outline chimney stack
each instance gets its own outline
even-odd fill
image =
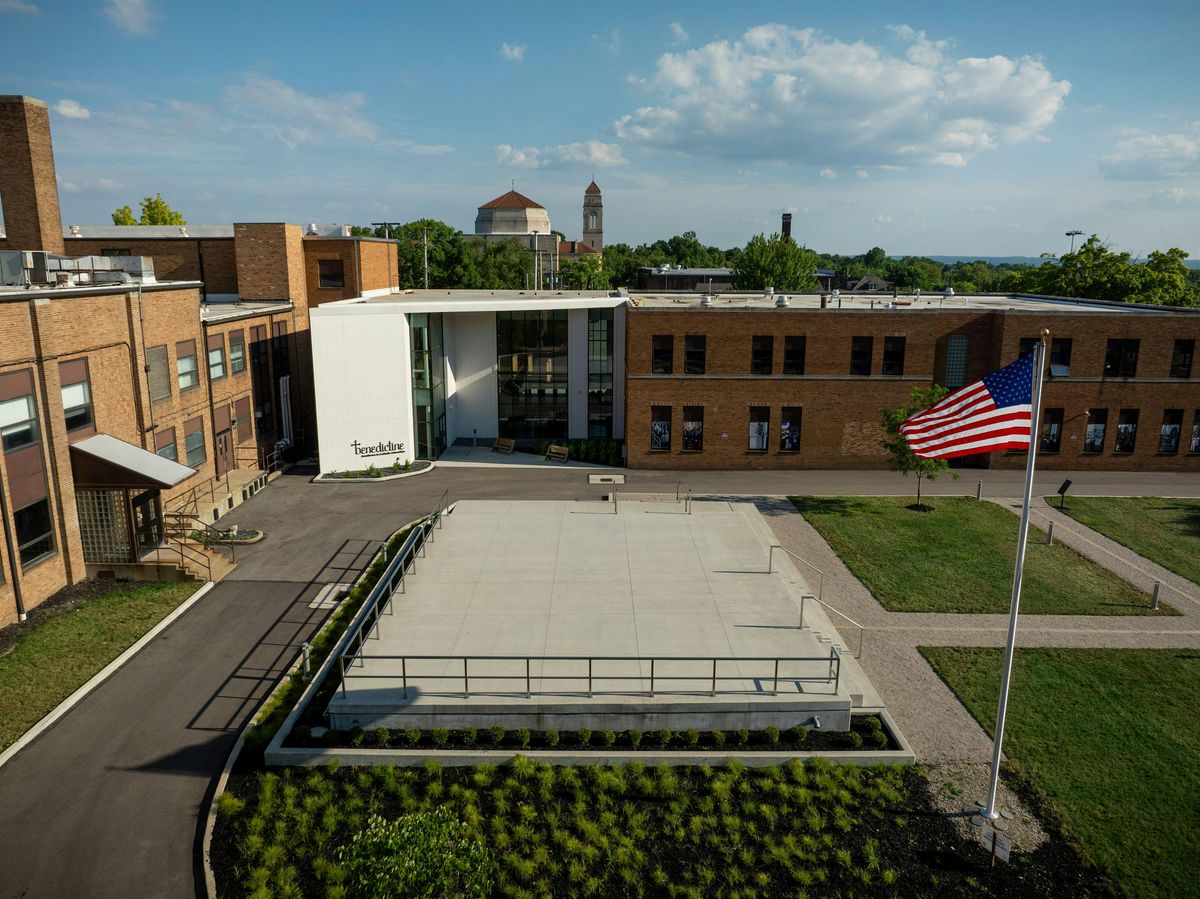
[[[782,237],[786,239],[791,239],[791,233],[792,213],[785,213],[782,214]]]
[[[42,101],[23,96],[0,96],[0,204],[2,202],[8,249],[43,251],[59,254],[65,252],[47,105]]]

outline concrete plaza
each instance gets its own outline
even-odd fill
[[[779,550],[767,572],[773,535],[754,504],[723,502],[659,502],[461,501],[444,523],[374,636],[365,643],[363,664],[349,667],[345,690],[336,694],[328,708],[335,726],[482,726],[501,721],[509,726],[572,727],[751,727],[821,719],[823,727],[846,727],[851,706],[878,706],[877,696],[818,602],[806,601],[804,628],[799,627],[801,596],[816,591]]]

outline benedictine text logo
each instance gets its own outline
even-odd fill
[[[387,455],[391,455],[404,452],[405,446],[403,442],[395,442],[390,441],[369,445],[364,445],[357,441],[353,441],[351,445],[357,456],[367,457]]]

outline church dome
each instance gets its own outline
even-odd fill
[[[538,203],[513,189],[479,207],[475,225],[475,234],[494,234],[517,233],[527,234],[535,231],[539,233],[550,233],[551,227],[547,211]]]

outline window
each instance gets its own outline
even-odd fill
[[[1197,409],[1194,416],[1192,430],[1188,448],[1188,452],[1193,454],[1200,453],[1200,409]]]
[[[318,261],[318,270],[319,288],[344,288],[344,272],[343,259],[324,259]]]
[[[94,425],[92,402],[87,358],[65,361],[59,364],[59,378],[66,430],[72,432],[90,428]]]
[[[1139,414],[1139,409],[1121,409],[1119,415],[1114,452],[1119,453],[1132,453],[1135,446]]]
[[[663,406],[652,406],[651,411],[651,423],[650,446],[651,450],[660,451],[671,450],[671,424],[672,412],[671,407]]]
[[[1072,338],[1052,338],[1049,356],[1049,361],[1051,368],[1051,375],[1055,377],[1068,377],[1072,350]],[[1056,371],[1055,366],[1060,366],[1062,370]]]
[[[231,373],[236,374],[245,370],[246,366],[244,336],[242,330],[230,332],[229,339],[229,355],[230,369]]]
[[[1041,427],[1040,451],[1044,453],[1056,453],[1060,452],[1064,412],[1063,408],[1046,408],[1044,412]]]
[[[199,386],[199,381],[196,354],[195,341],[184,341],[177,344],[176,348],[177,360],[178,384],[181,392]]]
[[[753,451],[766,451],[768,447],[768,442],[770,411],[770,407],[750,407],[749,413],[748,436],[748,450]]]
[[[172,393],[169,372],[169,366],[168,351],[166,345],[147,347],[146,356],[148,371],[148,383],[151,400],[156,401],[170,398]]]
[[[1108,415],[1108,409],[1090,409],[1084,437],[1083,453],[1099,453],[1103,452]]]
[[[851,357],[851,374],[858,375],[869,375],[871,371],[871,363],[873,352],[873,338],[869,336],[858,336],[852,338]]]
[[[654,335],[652,339],[652,351],[651,372],[657,374],[673,374],[673,335]]]
[[[903,376],[906,338],[902,336],[889,336],[884,338],[884,347],[882,369],[882,374],[889,376]]]
[[[156,432],[154,438],[156,454],[172,461],[178,461],[175,432],[175,428],[168,428],[164,430]]]
[[[69,432],[93,426],[92,404],[89,384],[86,380],[75,384],[63,385],[61,389],[66,428]]]
[[[953,335],[948,338],[947,345],[945,384],[946,388],[955,389],[965,385],[966,363],[968,344],[967,338],[962,335]]]
[[[1104,368],[1104,377],[1135,377],[1140,341],[1136,339],[1108,339]]]
[[[685,339],[684,352],[684,374],[704,374],[706,367],[706,337],[702,335],[686,335]]]
[[[35,404],[33,394],[27,394],[0,402],[0,437],[5,453],[36,443],[39,438]]]
[[[1033,352],[1040,338],[1034,337],[1029,338],[1019,338],[1018,358],[1022,358],[1027,355]]]
[[[235,420],[237,432],[237,439],[239,443],[244,443],[253,438],[253,419],[251,414],[250,397],[244,397],[236,400],[235,405]]]
[[[567,310],[542,310],[497,312],[499,438],[562,439],[568,437],[568,335]],[[436,323],[437,333],[430,336],[430,352],[437,346],[436,362],[429,366],[437,388],[444,395],[441,324],[440,318]],[[429,405],[434,418],[444,415],[444,398],[436,401],[431,395]]]
[[[610,438],[613,432],[613,408],[614,386],[613,366],[614,344],[614,317],[612,309],[590,309],[588,313],[588,437]]]
[[[226,374],[226,364],[223,334],[208,337],[207,346],[207,354],[210,380],[215,381],[224,378]]]
[[[201,418],[195,418],[185,423],[185,442],[186,464],[195,468],[205,461],[206,456],[205,450],[203,424]]]
[[[1171,378],[1190,378],[1195,346],[1195,341],[1191,339],[1177,339],[1174,343],[1170,373]]]
[[[781,418],[779,452],[797,452],[800,448],[801,427],[802,419],[802,407],[782,407]]]
[[[703,447],[703,426],[704,408],[700,406],[684,406],[683,411],[683,437],[682,450],[687,451],[701,451]]]
[[[1174,454],[1178,452],[1183,422],[1183,409],[1168,409],[1164,411],[1158,448],[1158,452],[1164,454]]]
[[[784,346],[783,374],[798,375],[805,374],[806,336],[786,336]]]
[[[773,368],[773,337],[769,335],[752,337],[751,368],[751,373],[758,375],[771,375]]]
[[[42,499],[15,511],[14,518],[19,557],[23,568],[28,566],[54,552],[53,532],[48,499]]]

